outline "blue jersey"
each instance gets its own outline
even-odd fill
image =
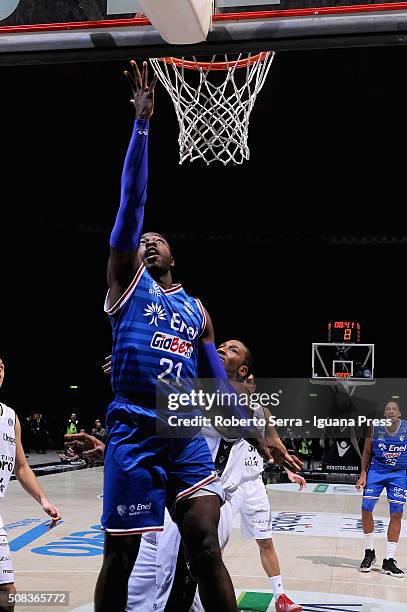
[[[111,382],[115,395],[129,397],[141,405],[151,408],[155,408],[157,379],[175,380],[196,378],[198,374],[198,340],[206,325],[206,319],[202,305],[199,300],[188,296],[180,284],[166,290],[159,286],[150,275],[142,264],[132,282],[116,304],[109,309],[104,308],[111,318],[113,336]]]
[[[401,420],[398,430],[391,436],[385,426],[373,427],[372,436],[372,466],[376,468],[386,468],[393,471],[407,469],[407,420]]]

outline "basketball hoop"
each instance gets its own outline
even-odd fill
[[[194,56],[190,59],[173,57],[151,58],[150,62],[157,76],[168,92],[173,102],[179,125],[180,165],[186,160],[193,161],[200,158],[208,165],[217,160],[225,165],[229,163],[240,164],[249,159],[250,151],[247,142],[250,115],[259,92],[263,86],[275,54],[271,51],[255,54],[238,54],[232,59],[230,55],[225,54],[222,61],[215,61],[218,56],[214,55],[209,61],[200,61]]]
[[[336,378],[342,381],[346,381],[350,378],[351,374],[350,372],[337,372],[335,375]]]
[[[347,372],[343,371],[341,372],[336,372],[335,375],[336,380],[338,384],[342,385],[343,388],[345,392],[349,394],[350,386],[350,382],[351,372]]]

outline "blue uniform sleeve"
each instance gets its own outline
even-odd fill
[[[201,377],[218,379],[228,381],[228,378],[224,367],[214,344],[215,343],[202,343],[200,347],[199,358],[199,374]]]
[[[148,136],[149,120],[136,119],[133,132],[125,159],[121,182],[121,196],[120,205],[110,239],[110,246],[120,251],[132,251],[138,247],[144,220],[144,209],[147,193],[148,169]]]
[[[216,391],[226,395],[231,399],[228,401],[224,401],[221,406],[217,405],[216,408],[217,413],[226,418],[234,417],[240,421],[240,424],[235,427],[231,428],[231,432],[230,438],[243,437],[257,438],[259,434],[254,425],[254,419],[246,404],[240,404],[237,400],[237,393],[228,378],[221,360],[213,343],[205,343],[200,346],[200,351],[199,356],[200,360],[199,369],[200,376],[206,377],[214,380],[216,384]]]

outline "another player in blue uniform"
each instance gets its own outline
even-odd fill
[[[187,295],[181,286],[173,284],[171,272],[174,262],[169,244],[162,235],[153,232],[141,235],[147,186],[147,151],[149,120],[153,112],[156,77],[149,86],[146,61],[141,75],[136,64],[132,62],[132,74],[126,73],[132,86],[136,120],[123,171],[120,206],[110,240],[110,256],[108,266],[109,289],[105,308],[111,319],[113,333],[111,379],[115,398],[109,407],[106,420],[107,432],[102,525],[106,532],[104,558],[95,593],[95,612],[120,612],[125,611],[128,579],[137,556],[142,532],[163,530],[165,505],[170,508],[179,528],[198,582],[201,597],[205,610],[212,612],[233,612],[237,609],[231,580],[222,560],[218,542],[217,531],[222,494],[207,444],[201,436],[190,438],[165,438],[157,436],[156,388],[158,379],[172,380],[195,379],[198,374],[198,355],[208,377],[228,381],[215,347],[212,323],[200,301]],[[270,444],[259,436],[257,442],[266,459],[271,457]],[[299,464],[280,446],[278,453],[296,470]]]
[[[373,541],[374,528],[373,511],[382,491],[386,488],[387,496],[390,506],[390,521],[387,534],[387,547],[386,556],[383,560],[382,573],[397,577],[404,577],[404,572],[397,567],[394,557],[401,529],[403,506],[406,502],[407,479],[406,475],[407,461],[407,420],[400,420],[401,414],[398,402],[390,401],[385,406],[384,417],[392,422],[390,426],[376,426],[372,428],[365,441],[362,458],[361,475],[356,485],[359,490],[363,487],[362,520],[365,542],[365,556],[360,567],[360,571],[369,572],[376,559]]]

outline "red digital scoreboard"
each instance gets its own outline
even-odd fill
[[[328,324],[328,342],[335,344],[344,343],[360,343],[360,323],[357,321],[339,321],[331,320]]]

